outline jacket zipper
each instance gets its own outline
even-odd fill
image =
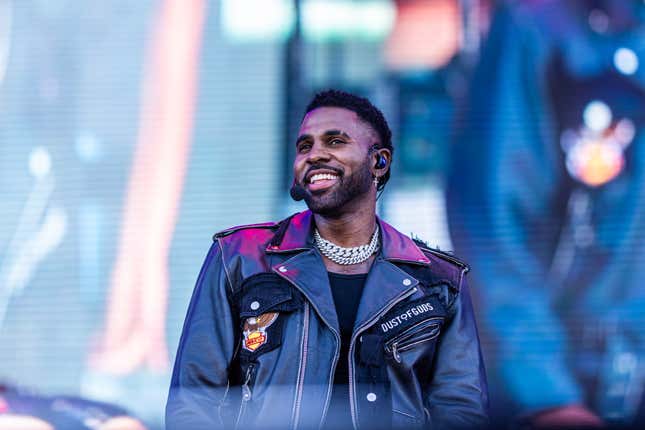
[[[256,367],[255,363],[250,363],[247,369],[245,377],[245,381],[242,387],[242,397],[240,407],[236,421],[235,425],[235,429],[239,428],[239,424],[247,404],[252,398],[252,392],[250,387],[250,383],[253,377]]]
[[[354,360],[353,358],[355,341],[357,337],[377,320],[385,313],[398,303],[415,293],[417,291],[417,287],[413,287],[395,298],[391,301],[379,312],[372,318],[358,328],[351,338],[349,352],[349,377],[350,411],[354,428],[358,430],[358,421],[356,411],[356,391],[354,385]]]
[[[335,336],[336,340],[336,349],[332,363],[326,398],[320,423],[318,428],[322,428],[324,424],[330,403],[333,385],[333,381],[338,361],[340,357],[340,346],[341,342],[340,335],[335,329],[322,318],[328,326]]]
[[[392,353],[393,357],[397,363],[401,363],[399,351],[404,351],[415,345],[431,340],[437,337],[439,333],[439,330],[434,330],[429,333],[425,333],[418,337],[413,339],[412,343],[405,343],[419,331],[426,329],[431,327],[435,329],[439,327],[439,321],[443,320],[443,318],[434,317],[418,323],[407,329],[403,333],[386,343],[385,348],[386,351]]]
[[[322,314],[315,304],[311,299],[296,283],[285,277],[282,277],[299,290],[308,301],[321,319],[333,333],[336,339],[336,349],[332,363],[327,393],[319,428],[322,428],[325,420],[329,405],[333,384],[333,380],[340,353],[340,335],[327,320]]]
[[[304,383],[305,369],[306,367],[308,348],[309,312],[309,303],[305,301],[303,324],[303,336],[298,376],[296,387],[296,395],[292,420],[292,429],[296,429],[298,424],[300,412]]]

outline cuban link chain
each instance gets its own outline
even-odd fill
[[[314,238],[316,246],[320,251],[324,255],[332,261],[341,265],[349,265],[361,263],[365,261],[378,251],[379,247],[379,227],[377,225],[370,241],[368,244],[355,247],[347,248],[339,246],[321,237],[319,231],[315,229],[314,234]]]

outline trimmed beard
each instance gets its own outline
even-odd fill
[[[311,194],[307,189],[304,199],[307,206],[313,213],[332,218],[341,214],[341,210],[345,205],[353,200],[357,197],[368,192],[373,185],[373,181],[372,174],[369,167],[370,157],[366,157],[365,163],[354,173],[348,176],[340,176],[337,184],[333,190],[326,191],[318,195]]]

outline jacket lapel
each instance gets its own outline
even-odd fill
[[[273,266],[273,271],[299,288],[330,326],[339,332],[339,324],[329,282],[328,274],[320,253],[315,248],[311,234],[313,218],[310,211],[305,211],[292,216],[279,244],[268,246],[266,250],[267,254],[296,254],[284,261]],[[417,265],[429,265],[430,261],[410,238],[402,234],[385,222],[377,218],[381,232],[381,250],[370,270],[365,284],[354,327],[359,327],[381,312],[400,296],[417,285],[419,281],[398,267],[394,263],[403,263]]]
[[[379,255],[375,260],[367,277],[354,326],[354,332],[358,328],[377,315],[397,298],[418,284],[418,280],[408,274]]]
[[[397,298],[413,288],[419,283],[415,278],[396,266],[394,262],[425,266],[429,265],[430,261],[410,238],[402,234],[381,219],[377,218],[381,232],[381,250],[371,268],[366,281],[354,326],[354,331],[376,316],[389,306],[393,305]]]
[[[326,322],[340,334],[338,319],[329,282],[328,274],[325,266],[319,253],[315,249],[310,249],[296,255],[281,263],[272,267],[273,271],[290,282],[300,290],[309,300],[312,305]]]

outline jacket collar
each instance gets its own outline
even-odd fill
[[[395,262],[401,262],[420,265],[429,265],[430,261],[419,248],[414,241],[399,232],[387,223],[377,217],[377,221],[381,230],[381,257],[385,260]],[[273,245],[269,244],[266,249],[266,253],[283,253],[307,250],[314,248],[313,235],[313,214],[308,210],[296,214],[291,218],[280,243]]]
[[[315,247],[311,233],[313,217],[310,211],[304,211],[293,216],[282,237],[282,241],[271,241],[266,250],[268,254],[292,254],[285,260],[278,262],[271,268],[275,273],[289,281],[304,293],[321,316],[333,330],[339,333],[339,324],[329,282],[328,273],[323,263],[321,254]],[[431,263],[412,240],[381,220],[377,218],[381,230],[382,246],[368,274],[354,324],[355,331],[360,327],[367,325],[406,294],[412,294],[419,281],[393,263],[400,262],[418,265],[427,265]],[[280,228],[276,234],[280,234]]]

